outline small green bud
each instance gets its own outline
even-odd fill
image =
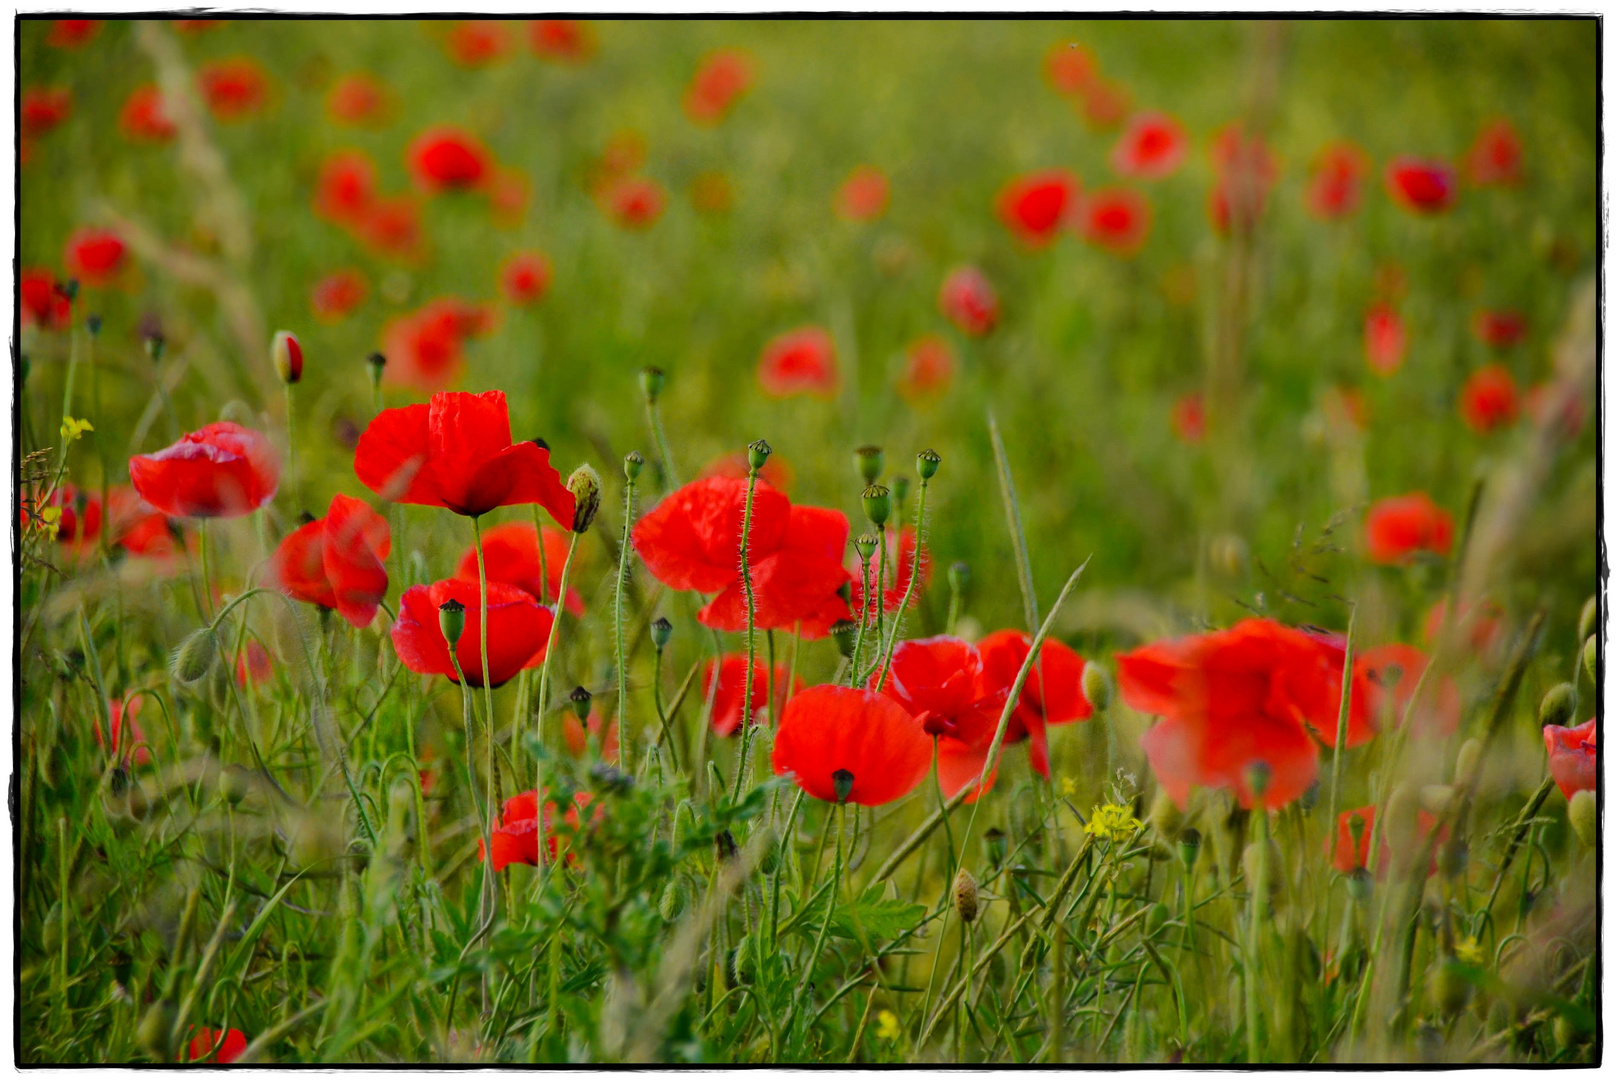
[[[581,686],[575,686],[568,696],[574,714],[580,722],[587,720],[590,712],[592,696],[588,690]]]
[[[1538,718],[1541,725],[1567,726],[1573,715],[1575,707],[1575,690],[1571,683],[1559,683],[1549,689],[1540,702]]]
[[[957,873],[953,886],[953,896],[956,912],[963,923],[968,924],[973,923],[979,912],[979,892],[977,882],[969,872],[962,867]]]
[[[654,366],[648,366],[641,369],[639,376],[639,384],[648,403],[653,405],[657,402],[665,384],[665,374],[662,369]]]
[[[86,318],[86,328],[93,338],[99,335],[103,324],[102,318],[99,314],[93,313]]]
[[[277,332],[272,339],[271,356],[275,370],[282,381],[288,385],[294,385],[300,381],[303,370],[303,352],[300,342],[292,333],[283,330]]]
[[[659,617],[650,624],[650,632],[654,646],[659,651],[665,648],[673,631],[673,624],[665,617]]]
[[[1366,868],[1360,867],[1351,872],[1347,878],[1347,889],[1349,896],[1356,904],[1367,904],[1373,895],[1373,876]]]
[[[1582,654],[1582,659],[1590,680],[1597,686],[1599,661],[1598,639],[1597,635],[1591,635],[1585,641]]]
[[[1112,683],[1107,671],[1099,663],[1085,663],[1081,683],[1083,694],[1096,713],[1103,714],[1108,710],[1112,699],[1113,691]]]
[[[218,778],[218,787],[220,795],[232,806],[239,805],[250,792],[250,775],[246,769],[239,765],[232,764],[224,767],[220,772]]]
[[[905,504],[911,487],[911,482],[907,476],[900,475],[894,478],[891,487],[895,506],[900,512]]]
[[[1193,869],[1199,854],[1202,839],[1198,830],[1194,828],[1187,828],[1182,831],[1178,840],[1179,856],[1188,868]]]
[[[624,473],[627,480],[632,483],[638,479],[645,463],[644,457],[637,451],[631,451],[624,457]]]
[[[863,562],[868,563],[875,554],[879,543],[878,537],[872,533],[865,533],[856,538],[854,542],[855,548]]]
[[[174,653],[171,665],[173,676],[183,685],[190,686],[200,682],[212,669],[219,653],[219,644],[217,635],[211,627],[202,627],[190,634]]]
[[[754,474],[763,468],[772,453],[772,449],[765,439],[759,439],[747,445],[749,470]]]
[[[891,514],[892,504],[890,491],[884,485],[872,484],[863,491],[862,498],[863,508],[868,519],[878,528],[885,525]]]
[[[837,769],[832,774],[833,786],[837,804],[845,804],[851,793],[855,778],[853,773],[845,769]]]
[[[963,592],[970,582],[970,569],[968,564],[962,560],[951,563],[948,572],[948,581],[951,589],[955,592]]]
[[[1568,816],[1574,831],[1582,843],[1591,850],[1596,849],[1597,845],[1599,822],[1598,817],[1597,798],[1593,790],[1580,790],[1574,793],[1568,804]]]
[[[379,388],[387,362],[385,355],[380,352],[372,352],[365,358],[373,390]]]
[[[1255,801],[1260,804],[1270,785],[1273,773],[1272,768],[1264,761],[1259,760],[1252,763],[1246,770],[1246,777],[1247,785]]]
[[[1578,631],[1578,640],[1585,640],[1595,632],[1598,616],[1598,598],[1590,595],[1580,612]]]
[[[920,452],[917,456],[916,470],[922,482],[929,481],[937,473],[941,459],[939,454],[934,449],[927,449]]]
[[[464,632],[466,623],[466,606],[459,601],[451,599],[445,601],[439,606],[440,620],[440,628],[445,640],[452,648],[458,645]]]
[[[673,922],[682,911],[685,905],[685,901],[682,877],[677,876],[668,882],[663,891],[658,905],[660,917],[666,922]]]
[[[587,531],[598,512],[600,501],[600,480],[597,472],[590,466],[586,464],[578,467],[568,478],[566,485],[575,498],[575,508],[571,531],[581,534]]]
[[[881,448],[873,445],[863,445],[855,449],[854,454],[855,469],[866,485],[872,485],[884,470],[884,455]]]
[[[1462,744],[1456,758],[1454,773],[1454,785],[1469,785],[1474,782],[1483,746],[1479,738],[1471,738]]]
[[[855,641],[856,624],[850,620],[839,620],[831,626],[830,633],[834,640],[842,657],[851,658]]]

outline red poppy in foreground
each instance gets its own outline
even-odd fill
[[[812,797],[828,802],[843,801],[865,806],[880,806],[904,797],[922,781],[932,764],[932,742],[919,725],[897,702],[873,691],[821,684],[794,695],[784,709],[775,736],[772,763],[776,775],[791,774],[800,788]]]
[[[1129,123],[1113,149],[1110,160],[1113,169],[1121,175],[1137,179],[1150,180],[1164,179],[1180,167],[1187,153],[1188,141],[1182,125],[1168,113],[1151,111],[1138,114]]]
[[[1400,726],[1429,660],[1421,650],[1405,644],[1387,644],[1366,650],[1354,659],[1354,670],[1378,690],[1371,700],[1379,729],[1384,730]],[[1420,738],[1440,738],[1455,734],[1461,721],[1462,702],[1457,685],[1450,676],[1443,676],[1439,684],[1425,687],[1420,694],[1420,710],[1411,718],[1412,732]]]
[[[1044,60],[1044,76],[1056,92],[1066,96],[1078,96],[1093,82],[1098,73],[1098,66],[1091,52],[1077,42],[1059,42],[1049,48]]]
[[[601,202],[609,217],[620,227],[633,230],[649,229],[659,219],[666,205],[666,195],[661,185],[653,180],[641,177],[625,177],[605,187],[600,193]]]
[[[234,1063],[246,1051],[247,1039],[239,1029],[232,1028],[227,1030],[203,1028],[199,1034],[192,1038],[187,1045],[182,1061],[189,1063],[215,1063],[225,1065]]]
[[[453,599],[465,607],[464,631],[455,650],[467,686],[483,687],[480,590],[477,582],[449,579],[429,585],[412,585],[400,598],[399,616],[390,633],[398,657],[409,670],[422,674],[435,674],[459,681],[440,623],[440,606]],[[538,666],[542,662],[553,617],[551,611],[523,589],[492,581],[488,583],[489,686],[499,687],[524,669]]]
[[[340,150],[328,156],[323,163],[317,181],[313,206],[315,214],[325,220],[348,227],[359,227],[376,198],[377,170],[369,155],[360,150]]]
[[[198,69],[196,77],[201,94],[212,115],[221,122],[243,121],[260,111],[268,99],[269,89],[268,77],[261,65],[251,57],[239,56],[207,62]]]
[[[393,98],[386,85],[375,77],[365,72],[355,72],[343,76],[334,83],[326,98],[326,111],[329,118],[339,125],[359,127],[375,127],[384,125],[391,117],[393,110]]]
[[[170,517],[237,517],[252,512],[272,499],[278,487],[280,464],[275,450],[266,435],[228,421],[218,421],[182,437],[178,442],[156,453],[131,457],[129,464],[132,485],[147,504]]]
[[[500,282],[501,292],[510,303],[522,306],[532,305],[542,299],[550,284],[554,272],[549,259],[539,252],[526,251],[516,253],[506,260],[500,271]]]
[[[110,757],[120,760],[133,748],[133,764],[141,767],[151,763],[151,755],[146,745],[146,736],[136,720],[145,698],[137,696],[109,701],[111,740]],[[96,743],[103,751],[107,750],[107,739],[98,718],[93,727]]]
[[[293,598],[334,610],[358,629],[369,625],[389,587],[384,562],[390,550],[390,531],[386,520],[362,501],[339,493],[333,497],[326,517],[309,522],[284,537],[271,558],[271,577]]]
[[[574,521],[574,499],[551,464],[548,449],[531,440],[512,445],[508,407],[503,391],[435,393],[429,403],[389,409],[378,414],[360,438],[355,457],[355,471],[362,483],[387,499],[408,504],[446,507],[463,516],[479,516],[499,506],[538,503],[568,529]]]
[[[69,274],[84,285],[101,286],[113,284],[119,277],[127,259],[127,247],[118,233],[110,229],[86,227],[76,230],[70,237],[65,247],[64,261]]]
[[[754,77],[751,63],[746,54],[736,49],[721,49],[707,55],[698,68],[684,97],[684,110],[692,122],[705,126],[717,125],[751,86]]]
[[[834,397],[838,386],[838,374],[835,345],[830,333],[820,326],[805,326],[778,335],[765,345],[758,367],[758,378],[763,391],[769,396],[779,398],[805,394],[827,399]]]
[[[962,266],[952,271],[943,282],[939,292],[939,309],[962,333],[972,337],[983,336],[993,329],[999,319],[999,300],[993,288],[981,271],[972,266]]]
[[[24,135],[36,137],[44,135],[69,118],[72,112],[73,100],[71,91],[65,88],[31,87],[24,92],[19,109],[20,128]]]
[[[1180,441],[1192,445],[1199,443],[1206,435],[1206,417],[1203,397],[1198,393],[1190,393],[1181,396],[1173,405],[1170,421],[1173,432]]]
[[[318,280],[311,291],[310,301],[311,309],[317,320],[323,323],[337,323],[348,317],[368,297],[369,287],[363,274],[355,268],[344,268]]]
[[[927,334],[913,341],[905,351],[904,367],[897,384],[898,393],[913,405],[940,397],[946,393],[955,376],[958,364],[952,348],[944,338],[935,334]]]
[[[468,339],[484,336],[492,330],[494,318],[492,308],[453,297],[444,297],[432,301],[416,311],[393,319],[383,327],[381,352],[389,359],[383,374],[385,384],[430,391],[441,390],[459,377],[465,361],[464,344]]]
[[[1428,551],[1440,556],[1448,555],[1453,539],[1453,521],[1451,515],[1440,507],[1423,491],[1381,499],[1370,508],[1365,518],[1365,536],[1367,555],[1372,562],[1385,565],[1405,563],[1417,552]]]
[[[1367,154],[1355,144],[1348,141],[1338,141],[1324,147],[1315,159],[1306,194],[1306,205],[1311,215],[1322,220],[1339,220],[1352,216],[1361,207],[1363,182],[1372,166]]]
[[[939,782],[946,798],[979,783],[1010,687],[985,675],[982,658],[976,647],[956,637],[939,636],[900,643],[893,651],[890,674],[881,692],[902,706],[919,730],[936,740],[936,760]],[[981,793],[974,788],[967,801],[974,801]],[[874,689],[878,674],[872,674],[869,688]]]
[[[1519,394],[1513,378],[1507,368],[1494,363],[1475,372],[1466,381],[1460,393],[1460,413],[1467,426],[1477,434],[1486,434],[1515,421],[1519,413]]]
[[[77,49],[92,40],[101,30],[100,20],[76,19],[61,19],[54,21],[50,32],[46,38],[46,44],[54,48]]]
[[[59,288],[55,274],[48,269],[36,267],[23,270],[19,276],[18,286],[22,325],[26,327],[32,325],[51,330],[66,329],[71,323],[71,303]]]
[[[890,185],[884,171],[872,165],[860,165],[854,168],[836,192],[834,206],[836,215],[845,220],[862,222],[875,220],[883,215],[887,207],[890,193]]]
[[[1474,315],[1471,326],[1472,332],[1476,339],[1482,343],[1496,349],[1508,349],[1520,343],[1525,338],[1527,326],[1525,316],[1519,311],[1508,309],[1479,309]]]
[[[1022,690],[1006,732],[1007,744],[1029,739],[1029,760],[1034,769],[1049,779],[1046,725],[1086,720],[1094,711],[1082,690],[1083,658],[1063,642],[1047,638]],[[1031,635],[1014,629],[1002,629],[986,636],[977,644],[985,684],[1010,689],[1031,647]]]
[[[1597,745],[1597,718],[1593,718],[1575,727],[1544,725],[1543,732],[1550,773],[1567,800],[1578,791],[1596,791],[1598,772]]]
[[[512,43],[506,23],[498,20],[465,20],[454,23],[444,43],[452,60],[461,67],[473,68],[485,66],[503,59],[510,51]]]
[[[123,134],[132,141],[158,143],[167,142],[176,136],[177,128],[165,112],[163,98],[157,85],[148,83],[137,87],[126,100],[119,114],[119,127]]]
[[[881,592],[881,609],[886,615],[900,611],[916,567],[917,536],[914,528],[905,526],[899,534],[888,528],[885,535],[887,555],[886,586]],[[852,609],[855,618],[864,618],[864,590],[862,568],[855,562],[855,569],[847,575],[851,585]],[[929,581],[930,561],[922,557],[920,564],[920,580],[910,600],[911,608],[919,604],[920,590]],[[875,587],[879,558],[879,553],[871,561],[871,584]]]
[[[538,866],[538,847],[540,832],[537,791],[526,791],[506,800],[501,814],[494,824],[487,849],[494,873],[514,863]],[[554,861],[567,846],[565,837],[558,838],[552,831],[553,812],[557,804],[552,797],[545,800],[543,830],[546,837],[550,860]],[[581,791],[574,794],[574,804],[566,811],[563,820],[574,833],[581,825],[580,809],[588,806],[593,797],[590,793]],[[483,859],[485,848],[479,839],[478,859]],[[568,862],[575,861],[575,854],[567,852]]]
[[[1390,376],[1401,367],[1407,351],[1407,332],[1402,316],[1388,304],[1379,303],[1371,307],[1365,315],[1364,332],[1364,344],[1366,361],[1373,372],[1382,376]]]
[[[1067,170],[1050,170],[1016,178],[1010,181],[1000,193],[997,204],[998,214],[1001,220],[1019,240],[1031,247],[1041,247],[1053,240],[1075,211],[1080,192],[1078,180]]]
[[[508,522],[484,531],[482,538],[484,568],[488,581],[508,584],[526,591],[542,604],[553,605],[559,592],[561,577],[570,543],[568,533],[547,527],[542,530],[544,556],[541,576],[540,542],[531,523]],[[475,542],[466,549],[457,565],[456,578],[475,584],[480,580]],[[585,613],[585,607],[581,595],[575,587],[568,587],[566,609],[579,618]]]
[[[1466,168],[1470,181],[1477,186],[1512,186],[1520,183],[1523,152],[1520,137],[1511,123],[1505,119],[1497,119],[1481,130],[1466,157]]]
[[[745,687],[746,658],[744,653],[724,654],[721,666],[717,660],[709,661],[703,673],[701,690],[703,702],[711,691],[715,667],[718,672],[718,686],[713,698],[712,729],[718,736],[730,736],[740,729],[742,718],[742,698]],[[768,702],[768,668],[761,660],[754,660],[752,689],[747,717],[749,724],[760,724]],[[802,688],[801,678],[793,679],[791,687],[787,687],[788,670],[785,665],[776,665],[774,672],[776,701],[787,699]]]
[[[576,20],[556,19],[541,19],[530,22],[529,43],[533,52],[541,58],[557,62],[579,63],[585,61],[593,54],[595,46],[593,32],[588,23]]]
[[[1457,179],[1452,167],[1441,161],[1402,157],[1393,161],[1388,167],[1386,178],[1387,188],[1394,201],[1405,210],[1420,215],[1436,215],[1451,209],[1457,198]]]
[[[1119,256],[1128,257],[1137,254],[1148,237],[1152,221],[1151,203],[1143,193],[1123,188],[1108,188],[1092,192],[1083,201],[1078,214],[1078,231],[1086,241]]]
[[[495,168],[492,156],[479,140],[460,128],[445,125],[428,129],[414,139],[406,152],[407,163],[416,186],[428,194],[436,194],[452,190],[464,190],[480,186]]]

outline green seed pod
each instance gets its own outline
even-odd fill
[[[1538,718],[1541,725],[1567,726],[1572,718],[1575,707],[1575,688],[1569,683],[1562,682],[1550,688],[1545,694],[1540,703]]]
[[[963,866],[957,873],[953,886],[953,898],[956,911],[962,922],[968,924],[975,920],[979,911],[979,897],[977,881]]]
[[[871,484],[863,492],[861,497],[864,511],[870,522],[878,528],[883,527],[891,515],[892,503],[890,490],[883,485]]]
[[[870,533],[865,533],[856,538],[854,542],[855,548],[863,562],[868,563],[875,555],[879,542],[878,537]]]
[[[379,389],[387,361],[385,355],[380,352],[372,352],[366,358],[367,368],[373,391]]]
[[[440,620],[440,630],[446,642],[452,647],[457,646],[463,635],[466,623],[466,606],[459,601],[451,599],[445,601],[439,606]]]
[[[1596,850],[1599,825],[1596,793],[1591,790],[1581,790],[1574,793],[1568,804],[1568,816],[1574,831],[1582,843],[1591,850]]]
[[[300,342],[292,333],[282,330],[274,335],[271,346],[271,356],[274,368],[283,383],[293,385],[300,381],[303,370],[303,352]]]
[[[194,686],[209,674],[213,668],[220,650],[217,634],[211,627],[202,627],[190,634],[174,653],[171,662],[171,671],[177,681],[186,686]]]
[[[843,619],[838,621],[831,626],[830,633],[834,640],[840,653],[843,658],[851,658],[854,647],[857,626],[853,621]]]
[[[1347,876],[1347,890],[1350,898],[1356,903],[1362,905],[1368,903],[1372,897],[1374,885],[1373,875],[1365,868],[1360,867]]]
[[[143,1016],[137,1029],[137,1043],[154,1061],[167,1064],[173,1060],[172,1028],[174,1020],[174,1010],[167,1001],[160,1000],[151,1005]]]
[[[1452,956],[1438,962],[1430,977],[1428,991],[1432,1005],[1445,1016],[1453,1016],[1468,1003],[1473,987],[1465,966]]]
[[[659,651],[663,650],[669,642],[673,629],[673,625],[666,617],[659,617],[651,623],[650,630],[654,647]]]
[[[1454,773],[1454,784],[1467,786],[1473,783],[1476,777],[1483,747],[1482,741],[1477,738],[1470,738],[1462,745],[1456,757]]]
[[[1584,666],[1591,682],[1598,686],[1598,665],[1599,661],[1598,640],[1597,636],[1589,636],[1584,643],[1582,655]]]
[[[917,456],[916,469],[921,481],[928,481],[936,475],[941,461],[940,455],[934,450],[927,449],[920,452]]]
[[[765,439],[760,439],[748,444],[748,462],[751,472],[755,474],[763,468],[772,453],[772,449]]]
[[[1584,641],[1594,633],[1598,617],[1598,597],[1590,596],[1585,603],[1580,613],[1578,631],[1578,640]]]
[[[566,485],[575,498],[575,508],[571,531],[580,534],[586,532],[592,523],[599,509],[601,493],[601,483],[597,472],[590,466],[586,464],[578,467],[569,477]]]
[[[1185,864],[1187,868],[1192,869],[1197,861],[1202,841],[1201,835],[1196,828],[1187,828],[1182,831],[1178,839],[1178,846],[1179,856]]]
[[[624,473],[627,480],[632,483],[637,480],[643,468],[645,461],[644,457],[637,451],[631,451],[624,457]]]
[[[1090,662],[1084,665],[1081,682],[1083,694],[1096,713],[1103,714],[1108,710],[1112,700],[1113,688],[1108,672],[1099,664]]]
[[[855,778],[853,773],[845,769],[837,769],[832,773],[833,789],[838,804],[845,804],[851,793]]]
[[[872,484],[882,475],[884,468],[884,454],[881,448],[873,445],[863,445],[855,449],[854,454],[855,469],[867,487]]]
[[[581,722],[587,720],[591,709],[592,695],[588,690],[581,686],[575,686],[568,696],[574,716]]]
[[[665,374],[662,369],[652,366],[648,366],[641,369],[639,376],[640,387],[648,403],[652,405],[656,403],[665,385]]]

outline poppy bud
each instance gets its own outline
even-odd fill
[[[145,349],[149,358],[153,364],[159,363],[163,356],[166,343],[164,336],[160,333],[151,333],[144,338]]]
[[[868,519],[878,528],[884,526],[890,516],[892,504],[889,488],[878,484],[872,484],[865,489],[862,495],[863,508]]]
[[[854,542],[855,547],[862,561],[866,563],[874,556],[879,542],[878,538],[874,534],[866,533],[860,535]]]
[[[640,386],[648,403],[654,405],[658,399],[665,383],[665,375],[662,369],[652,366],[648,366],[641,369],[639,376]]]
[[[916,468],[921,481],[929,481],[936,473],[940,465],[941,457],[934,449],[925,449],[918,454]]]
[[[843,658],[850,658],[852,654],[857,626],[853,621],[842,619],[831,625],[830,632]]]
[[[598,474],[591,466],[586,464],[578,467],[568,478],[566,485],[575,498],[575,511],[571,528],[574,533],[582,534],[588,530],[598,511],[600,500],[600,482]]]
[[[968,564],[962,560],[951,563],[948,572],[948,580],[951,590],[961,593],[969,583],[970,577],[970,569]]]
[[[379,388],[384,370],[387,363],[385,355],[380,352],[372,352],[367,356],[366,360],[373,389]]]
[[[592,696],[590,692],[581,686],[575,686],[568,696],[575,716],[581,722],[586,720],[590,711]]]
[[[172,1059],[172,1027],[174,1019],[172,1006],[168,1002],[161,1000],[152,1005],[141,1019],[137,1032],[137,1041],[141,1047],[155,1061],[166,1063]]]
[[[845,769],[837,769],[832,774],[833,788],[838,805],[845,804],[851,793],[854,780],[854,774]]]
[[[671,637],[674,625],[665,617],[659,617],[650,624],[650,633],[655,648],[659,651],[665,648]]]
[[[1201,844],[1201,836],[1198,830],[1194,828],[1187,828],[1180,834],[1178,842],[1179,855],[1188,869],[1192,869],[1197,861]]]
[[[979,899],[977,882],[969,872],[962,867],[956,876],[953,886],[954,905],[961,921],[967,924],[974,922],[979,912]]]
[[[1568,816],[1573,829],[1581,842],[1591,850],[1596,848],[1599,823],[1598,819],[1597,798],[1594,791],[1585,789],[1575,792],[1569,802]]]
[[[219,649],[217,635],[211,627],[203,627],[190,634],[174,653],[171,665],[172,674],[181,684],[189,686],[200,682],[213,668]]]
[[[907,476],[900,475],[894,478],[892,484],[892,489],[894,504],[901,513],[912,483]]]
[[[1454,787],[1447,785],[1425,785],[1420,789],[1419,800],[1422,807],[1429,812],[1435,814],[1440,814],[1444,812],[1452,801],[1455,791]]]
[[[1575,688],[1569,683],[1560,683],[1550,688],[1540,702],[1539,717],[1540,725],[1567,726],[1572,718],[1575,706]]]
[[[624,457],[624,473],[627,480],[631,483],[637,480],[645,462],[644,457],[637,451],[631,451]]]
[[[664,889],[658,905],[659,913],[665,922],[671,922],[675,920],[684,908],[685,902],[682,877],[676,877],[667,883]]]
[[[249,774],[244,767],[232,764],[221,770],[218,779],[219,794],[232,806],[239,805],[250,791]]]
[[[1350,898],[1356,903],[1365,904],[1371,899],[1373,891],[1373,875],[1365,868],[1361,867],[1354,870],[1347,878],[1347,890]]]
[[[1590,679],[1593,683],[1598,684],[1598,636],[1589,636],[1586,640],[1583,648],[1582,659]]]
[[[867,486],[873,483],[882,474],[884,467],[884,455],[881,448],[873,445],[864,445],[855,449],[854,462],[856,470]]]
[[[1112,683],[1106,670],[1098,664],[1090,663],[1084,665],[1081,682],[1083,694],[1096,713],[1102,714],[1106,712],[1112,699]]]
[[[465,614],[466,610],[465,605],[454,599],[445,600],[439,607],[440,619],[440,629],[446,642],[452,647],[457,646],[464,632],[466,620]]]
[[[1316,778],[1303,792],[1298,800],[1298,804],[1303,811],[1311,811],[1317,806],[1321,790],[1321,783]]]
[[[1152,936],[1162,928],[1170,919],[1170,911],[1164,903],[1156,902],[1148,911],[1145,917],[1145,933],[1147,937]]]
[[[1590,596],[1585,603],[1579,616],[1578,640],[1586,640],[1594,631],[1598,616],[1598,604],[1597,597]]]
[[[1468,973],[1456,958],[1448,957],[1439,962],[1430,980],[1429,987],[1432,1004],[1446,1016],[1452,1016],[1465,1006],[1471,996],[1472,986]]]
[[[86,326],[89,332],[93,336],[98,336],[102,327],[102,317],[98,314],[90,314],[86,320]]]
[[[272,341],[271,356],[276,372],[284,383],[292,386],[300,381],[303,369],[303,354],[300,342],[292,333],[283,330],[276,333]]]
[[[1459,785],[1469,785],[1474,781],[1479,763],[1482,749],[1481,739],[1471,738],[1462,745],[1456,757],[1454,772],[1454,784]]]
[[[79,282],[76,278],[72,278],[63,283],[59,284],[57,287],[61,295],[71,303],[76,299],[80,286]]]
[[[772,449],[763,438],[748,444],[748,462],[750,471],[754,474],[761,470],[772,453]]]

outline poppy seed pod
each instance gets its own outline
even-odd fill
[[[577,686],[569,693],[569,699],[574,714],[580,722],[586,721],[590,711],[592,696],[588,690],[581,686]]]
[[[837,769],[832,774],[832,781],[834,793],[838,804],[844,804],[851,793],[855,777],[851,771],[844,769]]]
[[[379,388],[387,360],[384,354],[380,352],[372,352],[367,356],[366,360],[373,389]]]
[[[152,333],[145,337],[144,342],[146,353],[153,364],[159,363],[163,356],[166,343],[164,336],[159,333]]]
[[[1595,631],[1598,615],[1598,598],[1590,596],[1585,603],[1580,613],[1578,630],[1578,640],[1585,640]]]
[[[867,563],[875,554],[879,541],[875,535],[870,533],[864,533],[854,540],[854,545],[862,561]]]
[[[1347,890],[1350,898],[1356,903],[1365,904],[1371,899],[1373,892],[1373,876],[1366,868],[1360,867],[1347,876]]]
[[[1597,798],[1594,791],[1585,789],[1575,792],[1569,802],[1568,809],[1568,816],[1574,831],[1582,843],[1591,850],[1596,849],[1599,820],[1598,819]]]
[[[588,530],[598,511],[600,500],[600,480],[598,474],[591,466],[586,464],[578,467],[568,478],[566,486],[575,499],[575,508],[571,528],[574,533],[582,534]]]
[[[831,626],[830,633],[834,640],[842,657],[851,658],[857,625],[850,620],[843,619],[838,621]]]
[[[212,670],[219,651],[219,645],[216,633],[211,627],[203,627],[190,634],[174,653],[171,665],[172,674],[181,684],[189,686],[198,683]]]
[[[643,468],[645,461],[644,457],[637,451],[631,451],[624,457],[624,473],[627,480],[632,483],[637,480]]]
[[[873,445],[864,445],[856,448],[854,452],[854,463],[857,472],[867,486],[874,483],[884,470],[884,455],[881,448]]]
[[[1113,688],[1109,674],[1098,664],[1090,663],[1084,665],[1081,683],[1084,696],[1096,712],[1102,714],[1106,712],[1112,700]]]
[[[1538,717],[1541,726],[1555,725],[1565,727],[1572,718],[1575,706],[1575,688],[1569,683],[1560,683],[1550,688],[1541,700]]]
[[[86,319],[86,328],[92,336],[98,336],[102,326],[102,317],[98,314],[91,314]]]
[[[445,641],[453,646],[458,644],[464,632],[466,623],[466,607],[459,600],[449,599],[439,605],[439,625]]]
[[[956,876],[953,886],[954,905],[961,921],[967,924],[973,923],[979,913],[979,898],[977,882],[967,870],[961,868]]]
[[[650,405],[656,403],[665,384],[665,374],[662,369],[652,366],[648,366],[641,369],[639,376],[639,383],[646,400]]]
[[[1198,830],[1194,828],[1188,828],[1181,833],[1178,840],[1178,847],[1179,855],[1188,870],[1193,868],[1198,858],[1201,845],[1201,836]]]
[[[303,352],[300,342],[292,333],[283,330],[275,333],[271,347],[271,357],[276,371],[282,381],[288,385],[294,385],[301,380],[303,369]]]
[[[862,504],[867,517],[877,528],[883,527],[891,515],[892,501],[889,489],[880,484],[870,484],[862,494]]]
[[[754,474],[763,468],[773,451],[765,439],[759,439],[747,445],[749,470]]]
[[[894,478],[891,486],[895,505],[901,513],[911,486],[911,482],[907,476],[900,475]]]
[[[941,459],[939,454],[934,450],[929,448],[918,453],[916,467],[918,475],[923,482],[928,481],[937,474]]]
[[[961,560],[951,564],[948,571],[948,581],[951,589],[956,592],[962,592],[970,582],[970,569],[967,563]]]
[[[650,624],[650,632],[654,647],[659,651],[665,648],[673,631],[673,624],[665,617],[659,617]]]

